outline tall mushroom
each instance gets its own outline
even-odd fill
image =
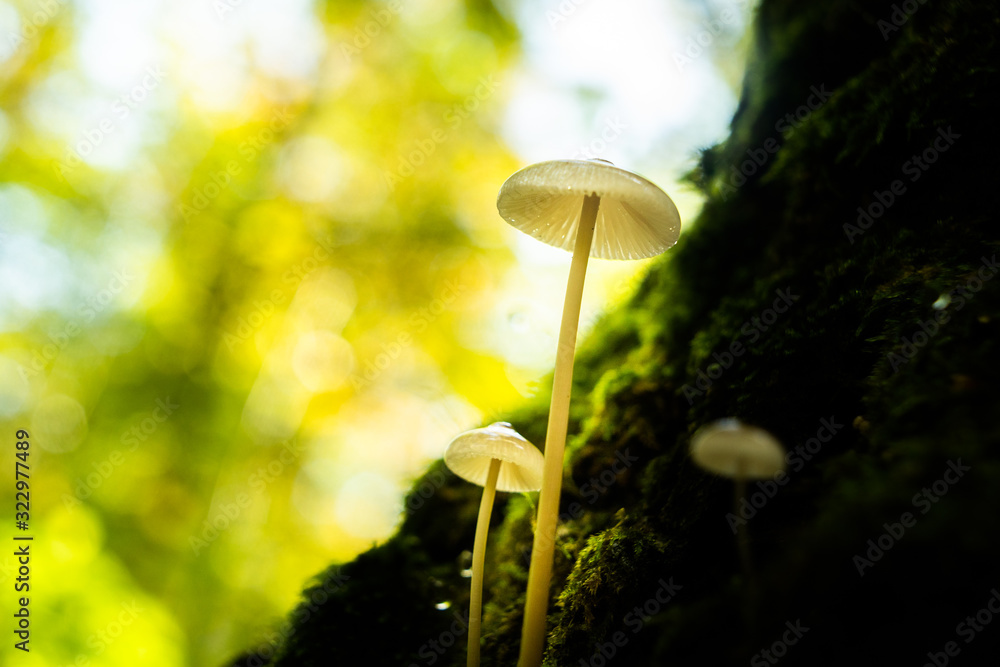
[[[768,431],[747,425],[732,417],[713,422],[699,429],[692,438],[690,446],[691,457],[698,466],[708,471],[734,480],[734,515],[739,516],[739,502],[745,494],[747,480],[772,478],[785,470],[785,449]],[[737,540],[742,567],[747,578],[752,579],[752,566],[749,547],[748,535],[743,522],[737,522]]]
[[[574,358],[584,279],[589,256],[608,259],[640,259],[660,254],[675,244],[680,232],[680,218],[674,203],[661,189],[646,179],[601,160],[557,160],[534,164],[515,173],[500,187],[497,203],[499,214],[513,226],[539,240],[573,252],[560,329],[544,455],[545,466],[530,566],[519,662],[520,667],[537,667],[541,663],[562,478],[563,457],[568,424]]]
[[[474,541],[471,584],[467,667],[479,666],[482,594],[486,542],[495,494],[495,490],[514,492],[537,491],[541,485],[543,458],[539,450],[505,422],[496,422],[486,427],[470,430],[455,437],[450,443],[444,455],[444,462],[452,472],[466,480],[484,487]]]

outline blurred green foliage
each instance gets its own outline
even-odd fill
[[[236,30],[250,3],[219,2],[161,12],[140,38],[161,40],[155,60],[136,64],[131,85],[116,88],[95,78],[81,34],[93,5],[18,2],[19,23],[0,67],[3,278],[0,419],[5,453],[18,427],[31,432],[32,635],[30,655],[0,644],[0,662],[24,665],[212,665],[258,639],[288,611],[307,576],[367,548],[401,503],[408,478],[436,454],[419,448],[429,434],[443,437],[478,413],[499,411],[520,397],[496,356],[463,346],[461,326],[488,318],[490,297],[512,258],[493,206],[497,185],[518,166],[493,132],[517,35],[491,2],[464,3],[332,2],[310,11],[319,45],[314,65],[302,72],[270,71],[256,59],[252,28],[239,43],[239,104],[217,103],[234,75],[196,63],[181,36],[210,40],[215,30]],[[0,555],[4,610],[16,600],[10,585],[17,563]],[[276,23],[290,55],[308,37]],[[3,483],[4,506],[13,507],[13,483]],[[76,117],[70,129],[50,121]],[[340,492],[335,507],[320,501]],[[364,472],[376,462],[385,474]],[[172,32],[177,19],[191,24]]]

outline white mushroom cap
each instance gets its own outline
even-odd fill
[[[730,418],[714,422],[700,429],[691,440],[690,452],[695,463],[708,471],[731,478],[756,479],[770,478],[785,469],[785,449],[770,433],[762,429],[744,424],[736,419]]]
[[[680,232],[680,218],[674,203],[666,193],[648,180],[603,160],[556,160],[534,164],[516,172],[505,181],[498,194],[497,207],[500,215],[514,227],[552,246],[572,251],[577,234],[584,195],[594,195],[601,197],[590,256],[604,259],[639,259],[658,255],[675,244]]]
[[[505,463],[500,467],[500,475],[497,479],[497,491],[536,491],[542,487],[542,469],[546,461],[539,450],[506,422],[495,422],[483,428],[475,428],[455,437],[449,444],[444,454],[444,463],[454,473],[463,479],[481,486],[486,485],[486,476],[490,469],[490,460],[499,459]]]
[[[481,486],[485,485],[491,460],[497,458],[506,464],[501,466],[496,486],[498,491],[517,492],[535,491],[541,488],[544,457],[536,447],[513,429],[508,422],[496,422],[486,427],[470,430],[455,437],[448,446],[444,456],[445,463],[452,472],[466,480]]]

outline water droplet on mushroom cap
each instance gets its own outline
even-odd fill
[[[936,310],[942,310],[946,308],[950,305],[951,299],[950,294],[941,294],[937,300],[932,304],[932,308]]]
[[[461,577],[468,578],[472,576],[472,569],[473,555],[471,550],[466,549],[462,551],[457,559]]]

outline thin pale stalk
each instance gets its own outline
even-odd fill
[[[482,496],[474,541],[470,602],[467,667],[478,667],[480,660],[480,646],[482,603],[482,593],[484,574],[486,543],[495,495],[496,484],[502,461],[492,458]]]
[[[737,526],[737,537],[738,549],[743,573],[748,582],[753,578],[753,568],[750,550],[749,536],[745,525],[747,521],[738,521]],[[744,475],[744,467],[741,461],[737,466],[734,490],[733,511],[734,516],[740,517],[740,500],[745,496],[747,484]]]
[[[752,631],[756,626],[757,591],[756,580],[752,558],[750,540],[745,520],[739,520],[737,524],[737,541],[746,594],[743,603],[743,611],[745,626]],[[734,498],[733,515],[741,518],[740,501],[746,496],[747,482],[744,463],[740,461],[737,466],[734,489]]]
[[[600,200],[598,196],[585,196],[568,280],[558,344],[549,417],[545,442],[543,477],[529,573],[519,661],[519,667],[538,667],[541,663],[546,633],[546,621],[562,480],[563,460],[568,424],[575,350],[584,282]]]
[[[750,536],[747,532],[746,521],[739,521],[736,525],[736,543],[740,553],[740,564],[743,568],[743,576],[749,580],[753,575],[753,564],[750,559]],[[733,490],[733,515],[737,517],[741,517],[740,510],[740,499],[746,495],[747,487],[747,479],[741,476],[736,478],[736,485]]]

